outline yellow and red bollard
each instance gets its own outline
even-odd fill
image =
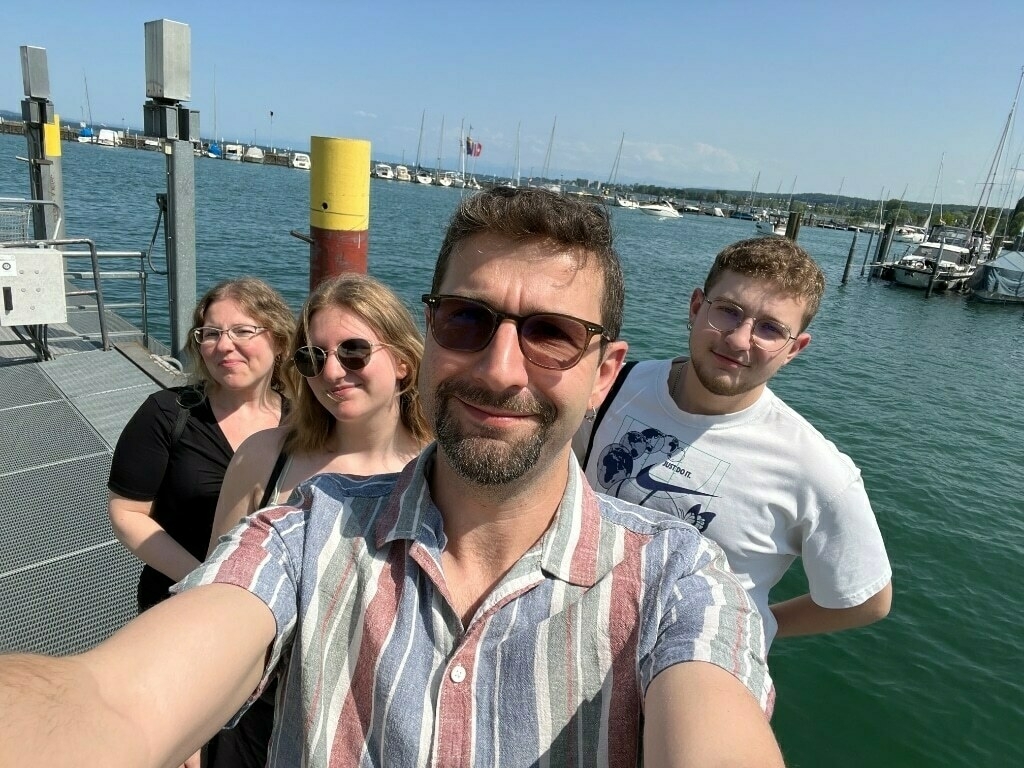
[[[320,137],[313,136],[311,140],[310,217],[310,291],[327,278],[346,272],[366,273],[369,228],[370,142],[363,140]]]

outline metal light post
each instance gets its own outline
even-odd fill
[[[270,120],[270,151],[272,155],[274,153],[273,132],[273,122],[274,112],[271,110],[269,114]]]
[[[146,94],[149,99],[144,105],[144,135],[162,138],[166,158],[167,178],[165,241],[167,257],[171,355],[182,361],[196,299],[195,197],[193,142],[200,139],[199,113],[181,103],[190,99],[190,26],[178,22],[162,19],[145,23],[146,61]]]

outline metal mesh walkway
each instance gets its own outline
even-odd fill
[[[93,350],[62,355],[51,361],[0,365],[0,607],[0,651],[16,650],[63,654],[81,651],[103,639],[135,615],[135,585],[142,565],[113,538],[106,513],[106,483],[113,447],[122,428],[140,404],[158,386],[118,351]]]

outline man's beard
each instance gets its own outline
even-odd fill
[[[520,479],[536,465],[558,412],[550,402],[541,401],[531,395],[510,396],[498,395],[481,388],[450,380],[439,385],[435,394],[436,409],[434,426],[437,441],[455,471],[466,480],[481,485],[505,485]],[[508,439],[498,430],[489,435],[486,429],[477,435],[466,435],[450,408],[451,402],[456,398],[474,406],[490,407],[514,413],[535,415],[538,423],[537,430],[525,437]]]

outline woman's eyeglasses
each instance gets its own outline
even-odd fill
[[[575,366],[582,358],[594,336],[608,339],[602,326],[572,316],[555,313],[539,313],[522,316],[497,311],[483,302],[455,295],[425,294],[420,299],[428,306],[431,334],[440,346],[453,351],[470,353],[477,352],[488,346],[502,321],[511,320],[516,324],[519,347],[524,357],[539,367],[555,370],[566,370]]]
[[[265,331],[265,327],[250,325],[237,325],[226,329],[222,329],[214,327],[199,327],[192,329],[191,333],[197,344],[216,344],[220,339],[222,334],[226,334],[230,340],[236,343],[246,343]]]
[[[321,374],[326,364],[328,355],[334,353],[342,367],[349,371],[359,371],[366,367],[375,347],[390,346],[384,343],[372,343],[359,337],[341,342],[334,350],[330,351],[311,345],[301,347],[293,354],[292,359],[297,371],[305,378],[314,378]]]
[[[791,329],[786,325],[774,320],[751,317],[751,340],[754,345],[766,352],[775,352],[780,350],[792,339],[797,338],[791,335]],[[740,327],[749,318],[743,308],[729,301],[722,299],[709,299],[705,297],[704,301],[709,305],[707,320],[710,327],[722,333],[730,333]]]

